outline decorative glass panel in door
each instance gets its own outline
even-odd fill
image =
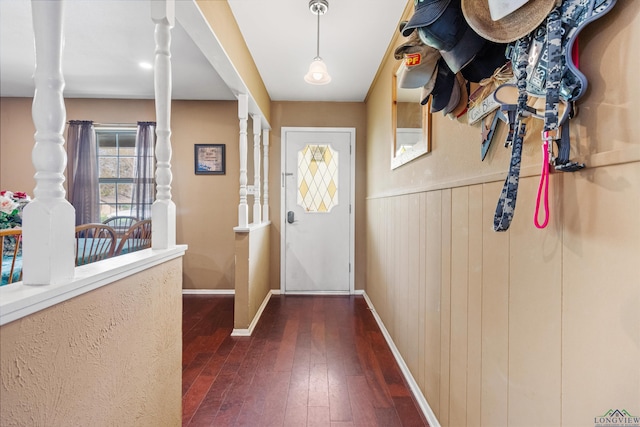
[[[298,173],[297,178],[298,184],[297,203],[307,212],[329,212],[332,208],[338,204],[338,165],[339,153],[331,148],[329,145],[306,145],[303,149],[298,152]]]

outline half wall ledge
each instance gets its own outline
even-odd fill
[[[237,226],[233,228],[234,232],[239,233],[247,233],[260,229],[260,228],[269,226],[271,223],[271,221],[267,221],[257,224],[252,223],[247,226],[248,227],[243,227]]]
[[[178,245],[168,249],[147,249],[89,264],[75,268],[75,277],[70,281],[64,284],[41,286],[28,286],[18,282],[0,287],[0,325],[6,324],[104,286],[137,273],[177,258],[183,257],[188,245]]]

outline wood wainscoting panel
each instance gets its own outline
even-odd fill
[[[561,203],[564,207],[563,288],[562,425],[592,425],[595,417],[604,415],[609,409],[626,410],[635,417],[640,417],[640,258],[640,162],[589,169],[583,173],[566,175]]]
[[[452,189],[451,244],[451,327],[450,384],[450,394],[449,425],[459,427],[466,427],[466,418],[468,335],[468,278],[469,234],[469,194],[468,187],[461,187]]]
[[[479,185],[469,187],[469,228],[468,311],[467,378],[467,401],[466,422],[468,427],[481,425],[481,396],[482,344],[482,292],[483,232],[492,232],[483,218],[483,187]]]
[[[452,225],[452,193],[451,189],[446,189],[442,191],[442,221],[441,252],[442,256],[441,263],[441,306],[440,337],[441,363],[440,370],[441,374],[440,389],[440,407],[439,420],[442,426],[449,426],[450,392],[451,325],[451,257],[452,235],[451,231]]]
[[[395,258],[394,267],[396,272],[394,286],[395,290],[394,321],[394,342],[405,360],[406,364],[410,351],[411,337],[415,330],[413,325],[409,323],[408,310],[409,301],[412,297],[409,293],[409,270],[410,266],[409,259],[409,196],[406,195],[394,197],[395,212],[392,218],[395,225]]]
[[[386,229],[386,249],[387,251],[385,259],[386,271],[385,279],[386,285],[386,303],[387,317],[384,321],[390,334],[395,338],[396,323],[395,312],[397,293],[397,270],[396,266],[397,260],[397,221],[395,221],[397,214],[397,197],[393,197],[386,200],[386,221],[384,229]]]
[[[509,358],[508,328],[509,320],[509,232],[493,232],[491,227],[498,197],[502,188],[502,182],[483,184],[483,224],[489,229],[483,235],[483,245],[482,294],[482,389],[481,426],[507,426]]]
[[[418,213],[417,220],[420,225],[420,232],[418,236],[418,240],[419,258],[417,259],[418,273],[418,287],[419,291],[418,296],[418,361],[416,381],[426,399],[427,393],[425,379],[427,366],[426,359],[426,336],[427,324],[426,295],[427,291],[426,286],[426,278],[427,272],[426,263],[427,233],[426,210],[426,193],[420,193],[418,196]]]
[[[436,416],[440,419],[440,390],[442,365],[441,360],[442,354],[441,329],[442,317],[441,310],[442,288],[442,231],[442,191],[426,192],[426,220],[425,224],[426,242],[426,249],[424,263],[426,272],[425,277],[425,319],[426,323],[425,334],[425,396]]]
[[[367,201],[367,265],[366,286],[367,294],[373,303],[380,318],[386,320],[386,284],[385,275],[386,265],[385,261],[386,255],[386,233],[380,232],[380,230],[384,230],[385,216],[384,206],[386,205],[386,200],[382,199],[372,199]]]
[[[406,323],[408,331],[407,341],[407,353],[403,357],[412,375],[415,379],[419,379],[419,360],[421,331],[425,330],[420,320],[420,296],[421,292],[419,279],[421,262],[420,245],[420,237],[423,233],[424,224],[420,223],[420,194],[412,194],[408,196],[407,245],[408,250],[407,263],[408,276],[407,285],[405,315],[407,318]]]
[[[544,230],[537,229],[533,223],[538,177],[527,177],[519,181],[517,211],[509,231],[509,371],[509,397],[508,420],[509,426],[560,426],[561,400],[561,303],[562,233],[557,216],[559,207],[553,198],[555,187],[550,186],[550,211],[555,215]],[[556,183],[562,178],[562,174],[555,174],[552,178]]]

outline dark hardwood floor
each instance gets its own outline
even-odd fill
[[[276,296],[272,297],[251,337],[230,337],[233,326],[233,296],[184,295],[183,303],[183,426],[428,426],[418,407],[384,338],[362,296]]]

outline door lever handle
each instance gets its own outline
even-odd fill
[[[285,186],[285,176],[293,176],[293,173],[289,173],[283,172],[281,174],[281,185],[283,189]]]
[[[295,221],[294,216],[294,212],[292,211],[288,211],[287,216],[287,221],[290,225],[291,224]]]

